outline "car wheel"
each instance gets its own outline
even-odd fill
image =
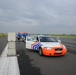
[[[43,49],[39,48],[39,55],[42,56],[43,54],[42,50]]]

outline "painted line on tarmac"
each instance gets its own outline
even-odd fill
[[[20,75],[19,67],[18,64],[17,57],[15,56],[7,57],[8,49],[8,45],[6,45],[6,46],[2,53],[0,57],[0,75]]]

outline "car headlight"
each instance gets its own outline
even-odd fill
[[[63,44],[63,48],[66,49],[66,48]]]
[[[53,49],[50,47],[44,47],[45,49],[49,50]]]

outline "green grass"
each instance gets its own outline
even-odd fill
[[[66,38],[76,38],[76,35],[71,35],[70,33],[70,35],[58,34],[48,34],[51,36],[55,36],[53,37],[57,36],[55,37]]]
[[[66,38],[76,38],[76,34],[44,34],[42,35],[47,35],[55,37]],[[32,34],[36,36],[36,35],[40,35],[38,34]]]
[[[0,38],[7,36],[7,34],[1,33],[0,34]]]

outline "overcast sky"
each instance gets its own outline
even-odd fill
[[[69,34],[76,34],[76,0],[0,0],[0,32],[5,32],[3,33],[12,32],[21,32],[36,33],[47,33],[54,34],[52,33],[57,34],[55,33],[59,34],[58,33],[64,34],[62,33]]]

